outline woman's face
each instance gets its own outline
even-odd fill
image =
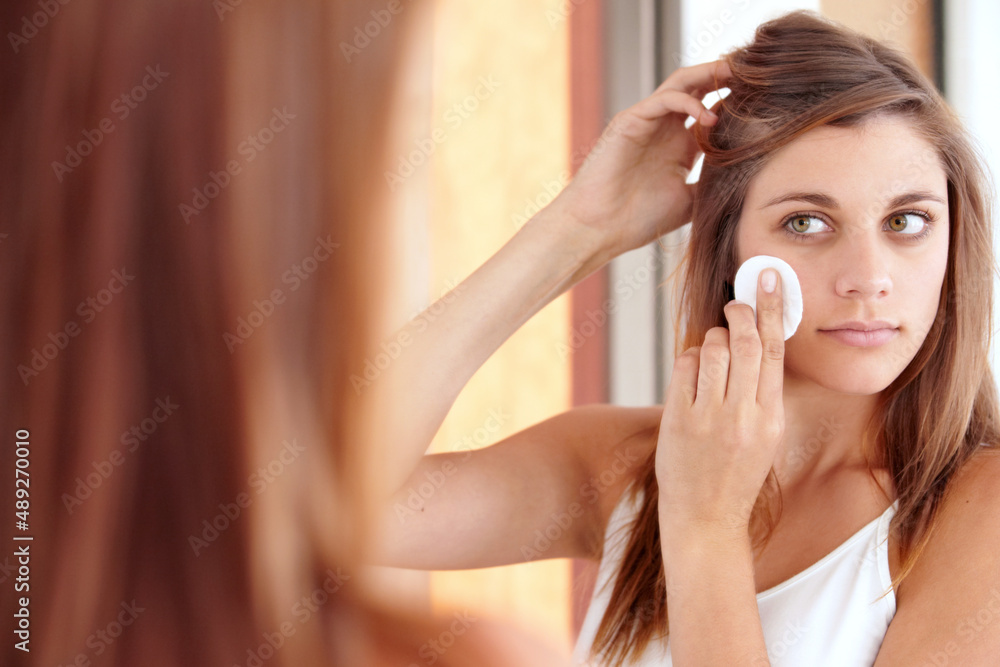
[[[801,284],[804,310],[798,330],[785,344],[785,380],[806,380],[836,391],[852,394],[875,394],[889,385],[914,357],[933,322],[946,269],[949,239],[946,175],[932,146],[915,132],[905,119],[888,115],[851,128],[824,126],[811,130],[776,152],[751,182],[737,229],[738,264],[755,255],[764,254],[782,258],[795,270]],[[866,334],[834,329],[859,328],[879,320],[889,323],[870,325],[888,330]]]

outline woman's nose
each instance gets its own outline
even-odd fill
[[[891,293],[892,285],[891,268],[892,250],[887,244],[882,232],[872,226],[865,226],[864,230],[854,227],[849,229],[843,243],[839,244],[837,261],[838,267],[836,290],[838,295],[850,298],[862,298],[883,297]]]

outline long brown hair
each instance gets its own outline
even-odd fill
[[[889,469],[900,504],[889,529],[898,532],[902,557],[894,588],[907,576],[926,544],[950,479],[984,443],[992,448],[1000,441],[998,399],[988,359],[991,331],[994,266],[988,173],[959,121],[929,81],[901,53],[810,12],[797,11],[760,25],[751,43],[725,56],[732,72],[729,95],[714,106],[720,121],[697,136],[705,157],[695,197],[690,242],[679,270],[684,269],[680,307],[685,326],[676,323],[676,354],[703,341],[709,328],[726,325],[723,309],[730,297],[720,277],[733,281],[736,269],[736,229],[749,183],[773,152],[811,129],[822,125],[853,126],[876,114],[893,114],[906,118],[937,150],[927,158],[943,165],[948,181],[950,248],[936,319],[906,369],[882,392],[861,444],[869,466]],[[619,666],[639,656],[651,640],[669,634],[664,569],[660,552],[654,455],[649,456],[630,491],[633,502],[640,492],[645,498],[634,520],[607,609],[598,628],[592,652]],[[780,486],[773,467],[749,517],[754,547],[764,545],[770,537],[781,508]],[[640,433],[645,437],[658,437],[658,424]]]
[[[372,603],[356,566],[370,514],[364,473],[366,446],[347,372],[369,350],[385,294],[386,257],[378,236],[387,228],[383,180],[388,122],[407,25],[417,6],[389,13],[384,2],[115,0],[71,4],[17,0],[3,3],[0,14],[12,37],[0,71],[0,129],[4,151],[0,186],[0,353],[5,363],[0,385],[0,461],[7,476],[19,464],[30,476],[30,497],[14,496],[13,483],[2,485],[3,538],[30,536],[30,578],[12,595],[18,559],[2,563],[3,665],[75,664],[82,653],[94,664],[164,666],[214,664],[316,665],[407,664],[443,627]],[[495,664],[483,650],[459,643],[435,659],[440,664]],[[30,598],[26,635],[17,637],[21,595]],[[14,510],[24,510],[24,531],[12,527]]]

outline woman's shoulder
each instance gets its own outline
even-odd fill
[[[906,664],[949,645],[962,652],[962,664],[995,664],[994,659],[1000,649],[1000,624],[990,622],[1000,608],[1000,570],[997,566],[997,555],[1000,551],[1000,523],[995,519],[1000,513],[1000,450],[990,445],[981,448],[952,476],[926,545],[896,592],[897,609],[882,646],[887,662]]]
[[[949,490],[944,499],[945,503],[952,505],[983,504],[989,498],[995,498],[1000,506],[1000,444],[982,443],[969,459],[956,471],[949,484]]]
[[[960,507],[967,505],[982,505],[989,498],[995,497],[1000,507],[1000,444],[982,443],[977,449],[952,476],[948,484],[948,489],[943,499],[942,509]]]
[[[940,581],[943,574],[952,571],[955,563],[990,562],[995,571],[995,554],[1000,552],[1000,524],[995,520],[1000,514],[1000,446],[984,445],[958,469],[951,478],[938,510],[926,549],[922,552],[910,574],[901,586],[899,598],[905,598],[907,590],[916,591],[924,588],[923,584]]]

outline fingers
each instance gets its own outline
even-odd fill
[[[761,272],[758,279],[757,302],[757,325],[762,346],[762,357],[760,363],[760,374],[757,391],[757,402],[765,406],[781,405],[784,368],[784,338],[782,289],[780,275],[776,270],[768,268]],[[773,272],[775,279],[774,292],[767,292],[763,287],[765,274]]]
[[[673,402],[685,408],[691,407],[695,402],[713,405],[720,405],[725,396],[730,363],[729,340],[729,331],[723,327],[714,327],[706,333],[704,345],[689,348],[675,359],[666,399],[668,403]]]
[[[743,402],[752,404],[756,402],[762,345],[758,335],[754,312],[749,304],[733,300],[723,308],[730,326],[731,352],[731,361],[728,376],[728,385],[725,400],[730,403]]]
[[[688,408],[696,402],[708,405],[743,402],[767,407],[781,406],[784,368],[784,333],[780,274],[772,269],[764,269],[758,278],[756,309],[757,316],[748,304],[733,300],[724,309],[730,328],[714,327],[707,332],[703,345],[690,348],[676,358],[666,400]],[[770,293],[763,287],[768,273],[774,273],[774,288]]]
[[[715,90],[725,86],[724,84],[732,75],[727,62],[721,59],[715,61],[679,68],[669,75],[658,88],[657,92],[668,89],[680,90],[690,94],[698,92]]]
[[[701,100],[678,90],[669,89],[655,93],[636,104],[632,109],[635,115],[646,120],[654,120],[673,112],[682,113],[695,118],[704,124],[711,125],[717,120],[717,116],[706,108]]]
[[[745,401],[771,407],[781,405],[784,367],[784,333],[780,276],[774,269],[764,269],[758,277],[756,304],[756,320],[752,307],[734,300],[724,308],[730,327],[731,355],[729,374],[729,386],[725,395],[728,402]],[[771,273],[775,275],[773,291],[768,292],[764,287],[767,277]]]
[[[690,409],[696,398],[696,388],[698,380],[700,364],[700,346],[695,346],[686,350],[675,358],[672,373],[664,403]]]
[[[653,120],[672,112],[683,113],[694,118],[704,125],[713,125],[717,120],[717,116],[703,105],[702,98],[709,92],[722,87],[731,74],[727,63],[721,59],[713,62],[678,69],[667,78],[651,95],[635,105],[632,111],[638,116],[647,120]]]
[[[730,362],[730,332],[723,327],[713,327],[706,334],[704,343],[701,347],[700,358],[701,369],[698,377],[697,392],[697,402],[712,405],[720,405],[725,397],[728,379]]]

